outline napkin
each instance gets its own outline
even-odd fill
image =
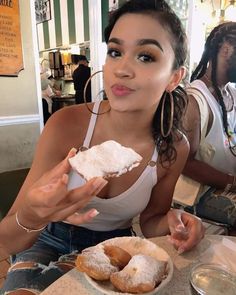
[[[229,270],[236,273],[236,243],[227,238],[223,238],[222,241],[215,244],[209,247],[200,257],[200,262],[207,263],[212,263],[219,264],[226,267]]]

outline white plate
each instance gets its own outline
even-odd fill
[[[165,250],[146,239],[143,239],[139,237],[120,237],[107,240],[102,243],[103,244],[114,245],[124,249],[132,256],[138,254],[142,254],[151,256],[159,260],[167,261],[167,277],[151,292],[145,293],[145,295],[158,294],[158,292],[164,288],[171,279],[173,275],[173,263],[170,257]],[[104,294],[115,295],[127,295],[131,293],[121,293],[112,285],[110,281],[97,281],[89,277],[88,275],[84,274],[88,282],[96,289],[100,291]]]

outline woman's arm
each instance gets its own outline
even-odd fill
[[[189,96],[189,102],[186,114],[185,115],[185,121],[184,123],[190,145],[190,152],[185,166],[183,170],[183,174],[201,183],[218,188],[225,188],[227,184],[233,182],[233,177],[216,169],[204,162],[195,159],[196,154],[199,148],[200,144],[201,128],[200,123],[201,121],[199,108],[197,103],[193,96]],[[208,133],[211,126],[212,118],[211,120],[212,114],[209,108],[209,113],[210,117],[208,127]]]
[[[159,179],[156,185],[153,189],[151,197],[148,205],[145,209],[140,216],[140,223],[143,234],[147,237],[152,237],[156,236],[165,235],[170,232],[167,220],[167,213],[170,209],[172,201],[173,194],[177,180],[181,172],[186,161],[189,150],[189,145],[186,138],[184,137],[176,146],[177,154],[177,158],[174,164],[167,168],[160,167],[158,164],[158,177]]]
[[[143,234],[147,237],[161,236],[162,235],[171,234],[171,240],[175,247],[181,252],[187,251],[197,244],[201,240],[204,235],[204,228],[200,219],[188,213],[179,210],[171,209],[172,198],[176,182],[183,168],[188,154],[189,148],[187,141],[184,137],[183,139],[176,148],[177,150],[177,158],[175,163],[168,169],[166,171],[153,190],[150,201],[147,207],[140,216],[140,224]]]
[[[62,112],[58,111],[59,112],[50,118],[39,140],[31,169],[13,205],[7,215],[0,223],[0,244],[10,253],[16,253],[25,249],[31,246],[37,238],[40,232],[27,232],[17,224],[16,217],[16,211],[20,224],[30,229],[39,229],[51,222],[65,220],[77,224],[90,219],[97,213],[93,210],[84,215],[75,215],[74,213],[84,206],[106,183],[105,179],[98,178],[92,180],[85,185],[77,189],[69,191],[67,189],[68,174],[70,170],[70,166],[67,159],[75,154],[75,150],[72,149],[68,154],[69,149],[77,143],[73,139],[79,137],[77,128],[73,125],[74,108]],[[80,122],[82,126],[83,112],[76,111],[76,116],[80,115]],[[77,137],[73,136],[75,131]],[[79,144],[80,139],[77,139]]]

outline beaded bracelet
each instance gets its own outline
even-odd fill
[[[47,227],[45,225],[44,227],[37,229],[31,229],[26,227],[19,222],[18,216],[18,212],[16,212],[15,217],[17,225],[20,227],[28,233],[34,232],[38,232],[43,230]]]

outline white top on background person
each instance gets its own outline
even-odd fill
[[[208,105],[209,119],[208,121],[207,134],[204,140],[200,144],[200,135],[201,131],[200,120],[200,112],[196,100],[191,96],[189,97],[190,101],[186,115],[186,130],[188,130],[188,136],[190,144],[190,153],[184,170],[184,174],[199,182],[213,187],[234,192],[236,191],[236,99],[235,90],[229,82],[236,83],[236,22],[228,22],[220,25],[214,28],[206,40],[205,47],[201,60],[192,75],[191,80],[191,86],[200,90],[204,95]],[[210,145],[211,155],[208,161],[197,160],[195,156],[199,151],[200,145]]]

